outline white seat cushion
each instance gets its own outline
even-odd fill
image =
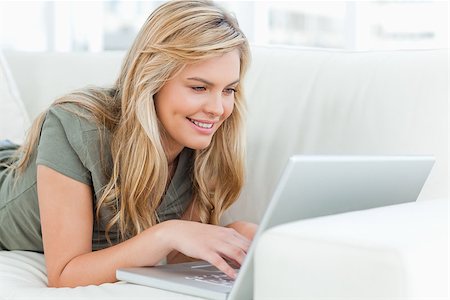
[[[70,288],[48,288],[44,256],[43,254],[24,251],[0,251],[0,299],[4,300],[15,299],[72,299],[83,300],[94,299],[98,300],[125,299],[154,299],[158,300],[175,299],[201,299],[198,298],[166,291],[144,286],[129,284],[124,282],[112,283],[108,283],[97,286],[92,285],[84,287]]]
[[[423,201],[331,216],[295,222],[275,227],[263,234],[257,245],[255,259],[255,299],[403,299],[448,299],[448,199]]]
[[[2,52],[0,50],[0,139],[8,139],[16,143],[20,143],[24,140],[25,133],[30,123],[25,109],[18,92],[17,88]]]

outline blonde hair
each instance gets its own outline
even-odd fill
[[[109,173],[109,180],[97,202],[96,217],[100,219],[100,212],[103,207],[110,209],[113,214],[106,227],[106,236],[109,241],[109,232],[113,226],[117,226],[122,240],[126,239],[139,233],[158,222],[156,211],[164,195],[168,176],[168,162],[161,140],[164,129],[157,119],[153,97],[167,81],[188,64],[222,55],[238,48],[240,55],[240,78],[242,82],[250,57],[249,45],[235,18],[210,1],[196,0],[179,0],[165,3],[155,10],[149,17],[138,34],[123,63],[119,77],[112,89],[88,89],[72,93],[55,101],[53,105],[65,103],[75,103],[91,112],[97,122],[111,132],[111,150],[113,166]],[[202,150],[196,150],[193,174],[193,200],[202,223],[218,224],[222,214],[237,198],[243,185],[245,148],[244,125],[245,103],[241,85],[235,93],[235,105],[231,116],[222,124],[213,137],[210,145]],[[36,147],[40,129],[45,118],[45,111],[35,121],[24,144],[19,150],[24,155],[15,167],[19,171],[26,167],[30,156]]]

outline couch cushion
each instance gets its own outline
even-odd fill
[[[43,254],[24,251],[0,251],[0,299],[4,300],[15,299],[68,299],[85,300],[94,299],[98,300],[125,299],[135,300],[142,299],[154,299],[159,300],[174,299],[188,299],[192,300],[201,298],[188,296],[145,286],[135,285],[123,282],[111,283],[106,283],[98,286],[92,285],[83,287],[69,288],[47,288],[47,279],[44,256]]]
[[[25,132],[29,125],[29,120],[23,104],[20,98],[18,90],[12,77],[6,61],[1,51],[0,52],[0,139],[8,139],[14,142],[19,143],[23,141]]]
[[[255,253],[255,299],[412,299],[448,299],[448,233],[448,213],[449,203],[446,198],[391,206],[300,221],[278,226],[266,231],[258,242]],[[273,280],[275,273],[277,280]]]

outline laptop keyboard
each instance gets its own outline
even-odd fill
[[[232,286],[234,282],[234,280],[230,278],[225,274],[208,274],[204,275],[194,276],[189,276],[185,277],[186,279],[209,283],[224,286]]]

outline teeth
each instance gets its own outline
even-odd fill
[[[204,123],[193,120],[190,121],[192,122],[196,125],[202,128],[208,129],[212,128],[213,124],[211,123]]]

